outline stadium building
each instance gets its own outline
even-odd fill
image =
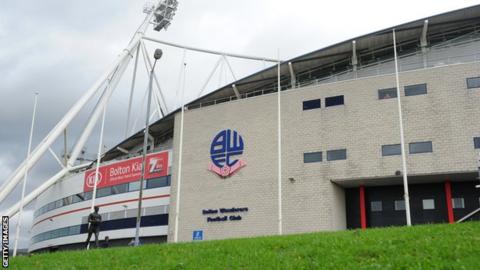
[[[141,233],[142,242],[169,242],[203,240],[401,225],[406,224],[400,130],[393,36],[395,30],[400,99],[403,119],[406,163],[412,224],[456,222],[461,219],[479,219],[480,196],[477,163],[480,146],[480,39],[480,5],[414,21],[355,38],[282,62],[279,75],[275,66],[248,76],[185,105],[185,111],[177,110],[151,125]],[[30,252],[81,247],[86,238],[86,218],[90,211],[92,168],[69,174],[37,198]],[[133,239],[139,184],[138,168],[143,142],[143,129],[108,151],[102,160],[102,180],[98,187],[97,200],[103,219],[100,237],[109,236],[113,245],[125,245]],[[278,92],[278,80],[282,91]]]

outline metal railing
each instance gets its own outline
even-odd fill
[[[480,52],[478,48],[480,44],[480,37],[476,37],[466,40],[462,39],[454,40],[450,40],[430,47],[425,54],[420,51],[400,56],[398,61],[399,65],[399,71],[403,72],[457,64],[480,62]],[[294,88],[299,88],[323,84],[378,76],[383,75],[394,74],[394,59],[390,58],[385,60],[358,67],[356,71],[351,69],[327,76],[297,83]],[[236,96],[233,95],[226,97],[190,105],[186,108],[190,110],[238,100]],[[249,98],[277,92],[277,86],[275,85],[241,94],[241,99]],[[292,89],[292,85],[290,85],[290,79],[283,79],[282,90]]]

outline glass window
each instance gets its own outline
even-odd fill
[[[69,196],[62,199],[63,200],[63,204],[64,206],[69,205],[72,203],[72,196]]]
[[[55,202],[52,202],[48,204],[47,207],[47,211],[51,211],[51,210],[55,209]]]
[[[415,85],[404,86],[405,95],[406,96],[422,95],[427,94],[427,85],[425,84],[419,84]]]
[[[320,99],[313,99],[315,100],[311,100],[303,101],[303,110],[307,110],[316,109],[321,107],[321,103]]]
[[[385,99],[396,98],[397,96],[397,89],[395,88],[390,88],[386,89],[379,89],[378,92],[378,98],[381,99]]]
[[[135,181],[137,182],[130,182],[129,185],[128,189],[129,193],[131,191],[138,191],[140,188],[140,181]],[[143,188],[145,189],[147,185],[147,181],[144,181],[143,184]]]
[[[465,208],[464,199],[465,198],[453,198],[451,199],[452,201],[452,207],[455,209]]]
[[[434,199],[425,199],[422,201],[423,209],[424,210],[431,210],[435,209],[435,206]]]
[[[371,204],[371,211],[374,212],[381,212],[383,210],[382,207],[382,201],[372,201]]]
[[[428,153],[433,152],[432,142],[430,141],[426,142],[418,142],[410,143],[409,146],[409,150],[410,154],[424,153]]]
[[[304,163],[308,163],[321,162],[322,160],[322,152],[312,152],[310,153],[304,153]]]
[[[128,192],[128,183],[124,184],[117,185],[112,187],[112,194],[119,194]]]
[[[128,183],[129,187],[128,185],[128,191],[135,191],[139,190],[140,186],[140,182],[138,181],[134,182],[132,182]]]
[[[76,194],[72,196],[72,203],[75,203],[80,202],[84,200],[84,196],[83,193],[78,193],[80,194]]]
[[[344,103],[344,96],[342,95],[338,96],[328,97],[325,99],[325,106],[328,107],[332,106],[343,105]]]
[[[84,199],[85,201],[93,199],[92,198],[92,191],[88,191],[90,192],[85,192],[83,193]]]
[[[171,175],[167,175],[167,186],[171,186]]]
[[[394,203],[394,207],[396,211],[404,211],[405,209],[405,201],[403,200],[395,200]]]
[[[473,138],[474,142],[474,148],[476,149],[480,149],[480,137],[475,137]]]
[[[163,187],[167,186],[168,182],[168,181],[167,177],[159,177],[161,178],[151,179],[146,181],[147,183],[147,187],[145,188],[149,189],[161,187]]]
[[[107,196],[112,195],[112,188],[110,187],[105,187],[107,188],[102,188],[98,189],[96,194],[96,198],[104,197]]]
[[[399,144],[393,144],[391,145],[383,145],[382,148],[382,156],[388,156],[397,155],[401,155],[401,145]]]
[[[475,88],[480,88],[480,77],[471,77],[473,78],[469,78],[465,79],[467,80],[467,87],[468,89]]]
[[[329,161],[342,160],[346,160],[347,158],[347,156],[346,149],[341,149],[337,150],[333,150],[327,151],[327,160]]]
[[[62,207],[63,205],[63,200],[61,199],[56,201],[55,202],[55,209],[58,208]]]

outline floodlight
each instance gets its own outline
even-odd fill
[[[154,12],[154,18],[152,22],[154,25],[154,30],[156,31],[160,31],[163,29],[167,29],[170,24],[177,9],[178,4],[178,0],[163,0],[158,7]]]

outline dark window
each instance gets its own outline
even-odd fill
[[[150,189],[155,188],[168,186],[168,177],[164,176],[166,177],[155,178],[157,179],[151,179],[147,181],[147,187],[145,188]]]
[[[432,142],[430,141],[426,142],[418,142],[410,143],[409,146],[409,150],[410,154],[423,153],[428,153],[433,152]]]
[[[474,148],[476,149],[480,149],[480,137],[475,137],[473,138],[474,142]]]
[[[80,202],[84,200],[84,196],[83,193],[78,193],[80,194],[73,195],[73,203],[75,203]]]
[[[342,160],[346,160],[347,158],[347,156],[346,149],[341,149],[337,150],[333,150],[327,151],[327,160],[329,161]]]
[[[87,191],[89,192],[85,192],[83,193],[84,199],[85,201],[93,199],[92,198],[92,191]]]
[[[468,89],[475,88],[480,88],[480,77],[471,77],[473,78],[469,78],[465,79],[467,80],[467,87]]]
[[[55,209],[58,208],[62,207],[63,205],[63,200],[61,199],[56,201],[55,202]]]
[[[128,189],[129,193],[131,191],[136,191],[140,189],[140,181],[135,181],[137,182],[130,182],[129,185]],[[147,184],[146,182],[148,181],[144,181],[143,184],[143,189],[146,189],[146,184]]]
[[[307,110],[316,109],[321,107],[321,103],[320,99],[315,99],[313,100],[303,101],[303,110]]]
[[[64,206],[69,205],[72,203],[72,196],[68,196],[68,197],[63,198],[63,204]]]
[[[322,160],[322,152],[312,152],[310,153],[304,153],[304,163],[308,163],[321,162]]]
[[[397,155],[401,155],[401,145],[399,144],[394,144],[392,145],[383,145],[382,148],[382,156],[388,156]]]
[[[427,94],[427,85],[425,84],[417,84],[419,85],[415,85],[405,86],[404,88],[405,92],[405,96],[410,96]]]
[[[332,106],[343,105],[344,103],[344,96],[342,95],[338,96],[328,97],[325,99],[325,106],[327,107]]]
[[[390,88],[386,89],[382,89],[378,90],[378,98],[381,99],[385,99],[396,98],[397,96],[397,92],[396,88]]]
[[[112,186],[112,194],[119,194],[128,192],[128,183],[124,184],[123,184]]]
[[[107,196],[112,195],[112,188],[110,187],[105,187],[107,188],[103,188],[97,189],[96,198],[104,197]]]
[[[48,204],[47,211],[50,211],[55,209],[55,202],[52,202]]]

